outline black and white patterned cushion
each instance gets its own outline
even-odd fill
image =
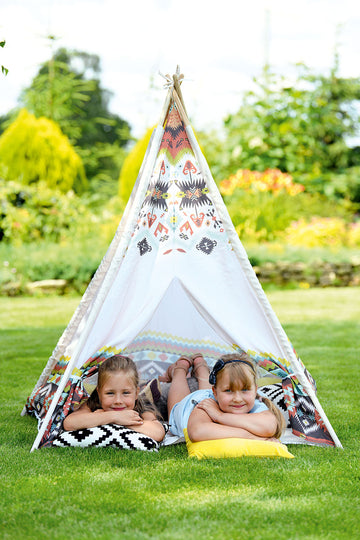
[[[65,431],[58,435],[52,443],[53,446],[62,447],[113,447],[121,449],[149,451],[158,451],[160,444],[152,438],[125,427],[113,424],[100,426],[72,431]]]
[[[275,383],[275,384],[258,387],[258,391],[259,395],[263,395],[272,401],[278,408],[281,412],[285,420],[287,429],[291,427],[288,411],[285,403],[284,396],[283,388],[281,383]]]

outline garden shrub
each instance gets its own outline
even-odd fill
[[[36,186],[25,186],[16,182],[7,182],[0,178],[0,241],[18,243],[44,239],[58,241],[73,234],[79,229],[89,230],[95,218],[76,195],[71,190],[64,194],[59,191],[51,189],[43,182],[39,182]]]
[[[346,230],[347,223],[352,221],[354,208],[347,200],[337,204],[323,196],[304,192],[304,187],[300,184],[294,183],[291,176],[276,169],[270,169],[262,173],[255,171],[241,170],[220,183],[220,189],[235,227],[242,241],[255,242],[272,242],[276,240],[285,240],[285,231],[290,227],[292,222],[302,219],[308,222],[314,216],[321,218],[331,215],[342,220],[343,226]]]
[[[70,143],[68,138],[62,133],[59,126],[54,122],[44,117],[37,118],[22,108],[17,118],[3,133],[0,138],[0,161],[3,165],[6,180],[17,181],[25,185],[44,182],[51,188],[66,192],[73,188],[81,194],[87,186],[87,182],[82,161]]]
[[[220,182],[220,190],[223,195],[232,195],[235,189],[238,188],[248,191],[259,192],[270,192],[274,194],[284,191],[293,196],[304,191],[304,186],[298,183],[294,183],[291,175],[282,172],[278,169],[268,169],[263,172],[253,171],[246,169],[240,169],[228,178]]]
[[[348,242],[347,242],[349,247],[353,248],[354,247],[360,247],[360,221],[356,221],[358,222],[352,223],[348,226],[348,236],[347,238]]]
[[[306,191],[311,192],[315,192],[323,194],[327,197],[336,200],[345,199],[354,203],[355,203],[359,209],[360,199],[360,166],[353,166],[345,169],[341,172],[335,173],[303,174],[302,179],[305,185]]]
[[[303,246],[309,248],[321,246],[326,246],[334,248],[344,246],[355,247],[360,246],[360,224],[356,223],[348,224],[341,218],[337,217],[313,217],[308,221],[302,219],[295,221],[289,226],[285,232],[286,241],[291,245]]]
[[[269,262],[276,263],[285,261],[289,263],[294,263],[301,262],[310,265],[317,264],[320,262],[328,262],[337,264],[344,263],[360,264],[360,260],[359,249],[342,246],[330,249],[326,246],[309,248],[302,246],[296,246],[283,242],[277,242],[256,244],[250,242],[245,244],[247,254],[252,265],[259,266]]]

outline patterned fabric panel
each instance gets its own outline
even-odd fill
[[[157,452],[160,444],[151,438],[125,427],[113,424],[100,426],[73,431],[65,431],[58,435],[52,442],[51,446],[62,447],[112,447],[120,449],[132,450],[151,451]]]
[[[285,401],[284,396],[283,388],[281,383],[275,383],[275,384],[263,386],[258,389],[258,395],[266,397],[269,399],[276,405],[284,417],[286,428],[290,428],[291,426],[289,418],[289,415]]]
[[[165,256],[175,250],[184,253],[194,250],[201,253],[207,257],[213,253],[219,245],[226,245],[231,250],[224,227],[211,199],[205,178],[196,159],[187,136],[185,127],[174,104],[169,113],[167,122],[152,176],[138,218],[134,234],[134,238],[141,257],[161,247],[161,253]]]
[[[35,416],[39,421],[45,416],[48,409],[50,405],[58,386],[53,383],[48,381],[47,383],[33,391],[33,393],[29,397],[26,404],[27,413]]]
[[[314,444],[336,446],[330,435],[321,417],[304,388],[285,361],[285,360],[264,354],[258,354],[251,351],[247,351],[259,367],[268,372],[281,378],[284,397],[284,401],[288,411],[292,433],[298,437],[303,438],[307,443]],[[305,375],[316,392],[316,384],[309,372],[305,369]]]
[[[299,437],[304,438],[307,442],[317,444],[325,444],[334,446],[334,443],[320,415],[314,406],[311,399],[306,395],[304,391],[298,391],[302,389],[297,380],[293,375],[282,379],[282,385],[284,392],[284,398],[289,414],[289,418],[293,434]]]

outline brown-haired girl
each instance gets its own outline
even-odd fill
[[[86,402],[64,419],[63,427],[67,431],[96,427],[100,425],[115,424],[127,427],[152,438],[157,441],[161,441],[164,437],[165,433],[164,427],[158,419],[154,410],[149,406],[145,405],[139,394],[139,377],[135,363],[130,358],[120,355],[114,355],[106,360],[99,366],[97,386]]]
[[[193,441],[202,441],[206,440],[238,437],[239,438],[270,440],[279,439],[284,428],[284,420],[282,414],[272,402],[266,398],[260,398],[257,393],[256,376],[256,370],[251,359],[246,353],[223,355],[215,364],[211,373],[202,355],[190,358],[181,357],[168,372],[171,382],[168,399],[168,404],[170,431],[176,435],[183,436],[183,429],[187,428],[189,438]],[[199,382],[199,390],[190,393],[186,378],[190,366]]]

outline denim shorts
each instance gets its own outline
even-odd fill
[[[175,404],[170,413],[169,421],[170,429],[171,433],[180,437],[183,436],[183,431],[187,426],[190,415],[193,410],[197,404],[205,399],[211,398],[215,400],[214,395],[211,389],[206,389],[202,390],[198,390],[191,393],[182,399],[179,403]]]

